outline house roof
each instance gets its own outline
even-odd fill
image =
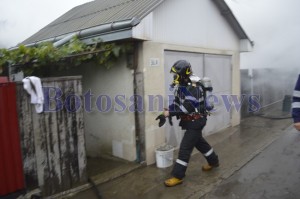
[[[76,7],[75,7],[43,28],[39,31],[21,43],[26,45],[49,40],[54,42],[66,36],[79,31],[87,30],[92,28],[124,21],[135,19],[141,20],[165,0],[95,0]],[[240,39],[248,39],[250,40],[228,7],[224,0],[211,0],[215,3],[236,33]],[[138,23],[130,23],[131,26],[134,26]]]
[[[95,0],[76,7],[67,12],[24,41],[23,40],[22,44],[28,44],[33,43],[55,37],[94,27],[104,24],[108,24],[114,22],[123,21],[135,18],[141,19],[151,12],[154,8],[160,4],[164,0]]]

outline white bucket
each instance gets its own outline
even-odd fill
[[[164,168],[169,167],[173,164],[174,148],[173,146],[167,145],[166,146],[160,147],[157,149],[156,150],[156,164],[158,168]]]

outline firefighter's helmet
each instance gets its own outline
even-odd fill
[[[170,72],[173,73],[177,74],[181,76],[190,76],[192,73],[191,65],[188,61],[184,60],[179,60],[174,63],[174,64],[171,68]]]
[[[189,78],[188,77],[192,75],[192,72],[191,65],[188,61],[184,60],[179,60],[174,63],[174,64],[171,68],[170,73],[174,73],[174,79],[171,85],[171,87],[172,87],[179,84],[186,84],[189,80]]]

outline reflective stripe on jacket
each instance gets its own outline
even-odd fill
[[[197,112],[202,113],[204,112],[203,108],[204,106],[204,102],[203,98],[202,91],[200,87],[188,86],[179,86],[175,92],[175,99],[171,105],[169,107],[170,114],[173,116],[175,115],[179,116],[183,114],[189,114]]]
[[[292,116],[294,120],[295,123],[300,122],[300,75],[299,75],[294,91],[293,95],[292,110]]]

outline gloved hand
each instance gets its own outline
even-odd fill
[[[172,127],[173,126],[172,117],[170,114],[168,109],[166,108],[164,108],[164,112],[161,114],[164,115],[166,117],[168,117],[169,123]]]
[[[165,116],[162,114],[160,115],[155,119],[158,120],[159,119],[160,120],[159,123],[159,127],[163,126],[165,124],[166,120]]]

